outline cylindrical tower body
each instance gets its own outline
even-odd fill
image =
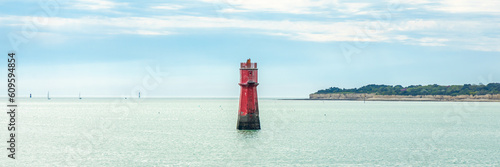
[[[246,63],[241,63],[240,70],[240,76],[241,76],[239,85],[241,86],[240,98],[239,105],[238,118],[237,129],[242,130],[259,130],[260,128],[259,114],[258,103],[257,91],[258,79],[258,74],[257,63],[252,63],[249,58]]]

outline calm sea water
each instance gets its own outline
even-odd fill
[[[260,99],[259,104],[262,131],[236,131],[238,99],[111,99],[99,98],[75,99],[53,98],[52,100],[40,99],[22,99],[17,117],[18,131],[17,156],[15,161],[9,160],[5,148],[1,160],[1,165],[32,166],[240,166],[350,166],[354,165],[369,166],[377,165],[384,166],[496,166],[500,165],[500,103],[430,102],[383,102],[286,100]],[[1,139],[8,140],[6,127],[0,131]],[[4,127],[7,122],[5,112],[0,118]],[[4,141],[2,147],[7,147]]]

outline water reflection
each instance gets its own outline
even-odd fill
[[[260,134],[260,130],[239,130],[237,131],[238,137],[239,138],[258,138],[259,134]]]

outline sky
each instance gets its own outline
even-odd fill
[[[249,58],[258,63],[259,71],[258,97],[287,98],[307,98],[309,94],[329,87],[352,88],[372,84],[401,85],[405,86],[435,84],[443,85],[484,84],[500,81],[500,1],[476,1],[454,0],[429,1],[425,0],[390,1],[294,0],[198,0],[166,1],[151,0],[137,1],[94,0],[1,0],[0,5],[0,50],[7,56],[7,52],[15,52],[17,57],[18,94],[23,98],[30,95],[44,98],[49,90],[52,97],[77,96],[80,92],[84,97],[125,96],[135,96],[140,91],[144,97],[239,97],[239,64]],[[1,77],[6,81],[7,69]]]

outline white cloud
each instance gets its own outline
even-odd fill
[[[165,16],[163,17],[120,17],[116,18],[100,17],[66,18],[62,18],[56,17],[50,18],[50,24],[44,27],[44,30],[54,32],[64,33],[101,34],[120,34],[118,33],[145,35],[168,35],[174,33],[184,33],[182,32],[170,32],[174,29],[181,31],[190,31],[187,29],[179,30],[179,28],[199,29],[208,28],[225,28],[248,29],[255,30],[253,33],[271,34],[276,33],[290,34],[290,37],[296,40],[319,41],[317,42],[337,41],[356,40],[355,36],[360,33],[352,30],[362,26],[363,22],[327,22],[305,21],[279,21],[257,20],[230,19],[214,17],[180,16]],[[16,20],[23,20],[30,19],[30,17],[18,16],[11,19],[12,24],[16,24]],[[377,32],[370,35],[379,35],[383,32]]]
[[[399,41],[405,41],[410,39],[408,36],[404,35],[398,35],[393,38]]]
[[[242,0],[201,0],[207,2],[216,3],[219,5],[224,5],[229,8],[242,9],[250,11],[263,11],[274,12],[291,13],[302,14],[309,13],[313,12],[309,9],[312,7],[319,7],[325,1],[320,1],[314,2],[307,0],[275,0],[271,1],[263,0],[254,0],[250,1]]]
[[[500,1],[490,0],[481,1],[459,0],[445,0],[437,1],[420,0],[416,1],[400,1],[405,4],[412,5],[412,7],[423,7],[424,9],[431,10],[446,12],[451,13],[479,13],[496,14],[494,15],[500,14]]]
[[[394,30],[403,31],[413,31],[418,30],[433,29],[439,26],[437,21],[433,20],[428,20],[416,19],[414,20],[402,21],[398,23],[395,23],[393,27],[390,27],[391,31],[393,28]]]
[[[344,13],[359,14],[366,14],[369,12],[365,11],[361,11],[364,9],[370,6],[370,3],[340,3],[342,4],[337,4],[341,7],[337,9],[339,10],[339,11]]]
[[[207,0],[200,0],[206,2],[213,3],[223,9],[218,12],[271,12],[281,13],[300,14],[322,14],[326,13],[330,11],[339,11],[339,12],[356,14],[367,13],[360,11],[368,6],[372,3],[340,3],[336,0],[275,0],[271,1],[267,0]]]
[[[184,6],[171,4],[160,4],[162,5],[153,6],[150,8],[155,9],[171,10],[178,10],[184,8]]]
[[[227,13],[235,13],[248,12],[248,10],[241,10],[233,8],[223,8],[225,9],[218,10],[218,12]]]
[[[263,12],[272,12],[298,14],[323,14],[335,11],[341,12],[346,14],[357,15],[361,14],[365,15],[375,11],[369,7],[377,3],[373,2],[341,2],[337,0],[275,0],[271,1],[265,0],[199,0],[206,2],[213,3],[223,8],[218,12]],[[500,1],[490,0],[482,1],[458,0],[442,0],[438,1],[422,0],[411,0],[409,1],[399,1],[395,4],[408,4],[405,8],[407,10],[423,9],[453,13],[471,13],[500,14]]]
[[[500,1],[490,0],[481,1],[459,0],[443,0],[442,2],[441,0],[442,7],[437,8],[434,10],[439,10],[448,12],[457,13],[467,13],[471,12],[480,13],[491,13],[500,14]]]
[[[88,34],[92,35],[115,34],[158,35],[167,35],[189,33],[205,29],[228,28],[238,31],[245,29],[244,33],[252,33],[282,37],[295,40],[321,42],[344,41],[385,42],[402,42],[406,44],[428,46],[448,46],[452,45],[475,50],[494,51],[499,49],[487,49],[497,47],[500,40],[494,37],[488,37],[488,42],[482,42],[486,36],[482,33],[496,31],[499,23],[484,23],[480,21],[459,21],[425,20],[420,19],[400,21],[395,21],[378,29],[364,29],[370,25],[378,25],[382,23],[375,21],[354,21],[336,22],[314,21],[261,20],[233,19],[213,17],[187,16],[163,16],[161,17],[118,17],[114,18],[102,17],[62,18],[56,17],[50,18],[50,23],[46,26],[40,28],[40,30],[55,34]],[[0,17],[6,25],[15,26],[22,26],[22,20],[28,20],[32,17],[16,16]],[[482,43],[477,45],[471,45],[470,43]]]
[[[426,46],[445,46],[444,42],[450,41],[448,39],[438,38],[423,37],[425,38],[415,39],[415,41],[417,45]]]
[[[125,6],[129,4],[127,3],[119,3],[111,1],[105,0],[78,0],[73,6],[76,8],[84,10],[97,10],[110,9],[114,8],[118,6]]]
[[[129,34],[146,35],[169,35],[174,34],[174,33],[167,31],[157,31],[141,30],[138,30],[134,31],[123,31],[115,34]]]

